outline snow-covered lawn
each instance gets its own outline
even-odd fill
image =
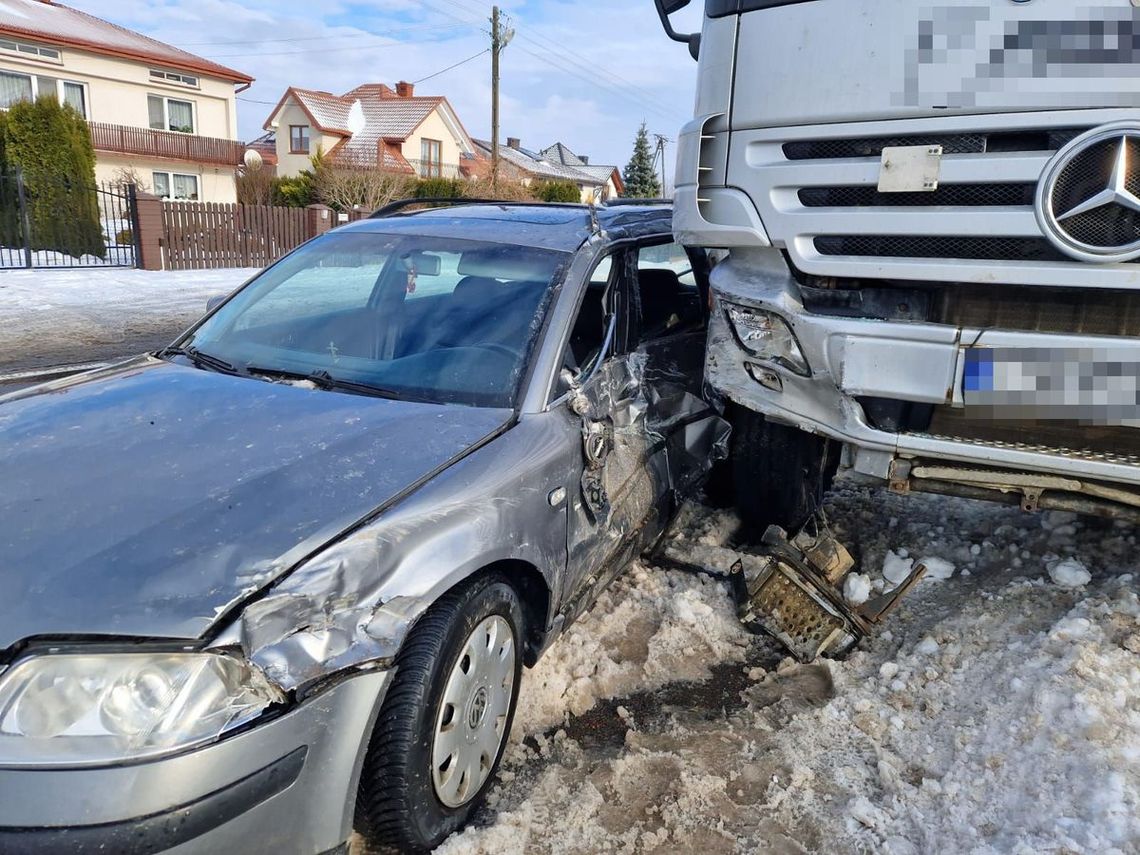
[[[207,298],[232,291],[257,271],[244,269],[159,272],[108,268],[56,270],[0,270],[0,368],[49,365],[72,352],[90,351],[107,357],[127,355],[135,342],[176,335],[204,313]]]
[[[1055,514],[1033,516],[991,505],[933,496],[899,497],[845,480],[827,505],[830,524],[859,553],[870,586],[880,589],[912,559],[937,559],[937,572],[908,596],[882,632],[847,660],[802,667],[782,658],[771,643],[745,634],[736,623],[725,586],[713,577],[636,565],[524,678],[519,710],[501,776],[475,826],[444,843],[444,855],[475,853],[715,852],[838,853],[1134,853],[1140,851],[1140,565],[1133,528]],[[684,524],[685,546],[697,560],[732,542],[732,517],[699,509]]]

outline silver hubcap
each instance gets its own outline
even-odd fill
[[[436,795],[445,806],[456,808],[470,801],[486,781],[505,737],[507,717],[514,689],[515,661],[515,644],[512,629],[503,617],[494,614],[481,622],[464,643],[459,657],[447,680],[436,724],[432,750],[432,773]]]

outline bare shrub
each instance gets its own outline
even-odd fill
[[[335,165],[324,167],[317,172],[314,179],[316,194],[321,202],[339,211],[350,211],[354,209],[375,210],[394,201],[415,195],[416,176],[408,174],[388,172],[376,167]]]

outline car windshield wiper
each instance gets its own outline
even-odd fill
[[[216,372],[238,376],[246,374],[245,370],[227,361],[200,350],[193,346],[180,347],[172,346],[159,351],[156,356],[160,358],[175,356],[183,356],[190,360],[196,367],[211,370]]]
[[[342,391],[362,395],[396,400],[401,397],[400,392],[380,386],[332,377],[327,370],[321,369],[308,373],[291,371],[274,368],[265,368],[254,366],[246,366],[250,374],[311,382],[321,390]]]

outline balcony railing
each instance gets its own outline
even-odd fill
[[[438,161],[430,161],[415,159],[407,159],[409,163],[419,178],[445,178],[452,179],[462,177],[459,165],[451,163],[442,163]]]
[[[245,147],[243,143],[233,140],[143,128],[93,122],[90,126],[93,147],[98,151],[153,157],[198,163],[238,166],[242,161]]]

